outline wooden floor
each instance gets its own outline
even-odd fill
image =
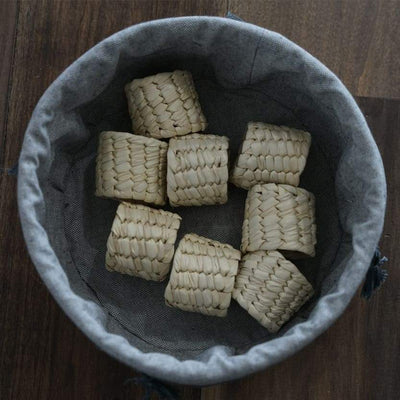
[[[400,268],[400,111],[400,0],[190,0],[180,1],[158,0],[102,0],[73,1],[65,0],[0,0],[0,260],[0,399],[133,399],[141,397],[143,391],[132,384],[123,384],[136,373],[101,352],[73,325],[56,304],[39,278],[27,254],[18,220],[16,200],[16,179],[6,172],[16,163],[27,123],[38,99],[51,82],[75,59],[103,38],[129,25],[156,18],[187,15],[225,15],[228,9],[248,21],[282,33],[319,58],[341,78],[356,98],[368,121],[383,156],[388,180],[388,210],[381,247],[390,260],[388,267],[391,278],[369,303],[356,296],[345,313],[335,325],[300,353],[275,367],[238,381],[206,388],[176,387],[183,399],[291,399],[353,399],[398,399],[400,391],[400,298],[399,294]]]

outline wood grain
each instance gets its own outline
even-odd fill
[[[0,67],[0,157],[2,169],[0,176],[0,388],[0,399],[133,399],[142,397],[142,390],[131,384],[124,385],[125,379],[135,376],[135,372],[101,352],[76,328],[55,303],[37,274],[27,254],[19,225],[15,193],[17,180],[3,172],[17,161],[24,132],[34,107],[44,90],[76,58],[103,38],[129,25],[150,19],[183,15],[224,15],[228,8],[228,1],[129,0],[123,1],[91,0],[82,1],[36,0],[2,0],[0,4],[0,48],[2,57]],[[400,166],[398,133],[400,129],[400,101],[370,98],[358,98],[359,103],[366,115],[383,156],[388,179],[388,211],[381,249],[390,259],[390,279],[368,304],[356,297],[342,317],[334,326],[303,351],[278,366],[236,382],[202,389],[186,387],[175,387],[184,399],[312,399],[396,399],[400,390],[400,363],[398,355],[400,302],[398,292],[400,252],[396,246],[399,242]],[[248,20],[282,32],[322,59],[347,83],[354,94],[392,98],[399,97],[398,36],[398,1],[360,1],[312,0],[248,1],[229,0],[230,10]]]
[[[3,133],[6,127],[8,111],[8,99],[11,80],[11,73],[12,67],[14,47],[16,32],[18,9],[16,2],[0,2],[0,52],[1,56],[0,67],[0,128]],[[4,168],[3,161],[3,157],[4,141],[5,137],[0,134],[1,139],[0,144],[0,165],[2,173]]]
[[[229,0],[229,10],[247,21],[281,33],[311,53],[325,64],[342,79],[353,95],[373,97],[400,98],[400,59],[398,55],[400,47],[400,0],[246,0]]]

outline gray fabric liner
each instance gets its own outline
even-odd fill
[[[209,384],[236,378],[251,373],[282,360],[306,345],[333,323],[347,305],[365,274],[382,229],[386,197],[385,179],[381,159],[364,119],[351,96],[336,77],[309,54],[278,34],[241,22],[212,17],[185,17],[148,22],[126,29],[105,40],[81,57],[56,80],[38,103],[27,130],[21,155],[18,183],[18,198],[22,226],[29,251],[40,275],[64,311],[99,347],[128,365],[165,380],[191,384]],[[94,162],[98,133],[106,129],[130,131],[130,123],[122,86],[131,79],[178,68],[191,70],[204,112],[209,122],[208,132],[230,136],[231,161],[235,158],[248,120],[257,120],[304,128],[312,132],[313,142],[307,166],[300,185],[315,193],[317,201],[318,245],[316,258],[295,262],[316,288],[316,296],[276,335],[271,335],[233,301],[227,318],[213,318],[164,307],[163,299],[164,283],[155,283],[107,272],[104,267],[105,244],[118,203],[94,197]],[[179,236],[190,231],[239,246],[245,191],[230,186],[228,205],[223,206],[175,209],[183,218]]]

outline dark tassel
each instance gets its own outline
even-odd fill
[[[384,283],[388,276],[388,272],[384,269],[381,268],[384,263],[388,261],[386,257],[381,255],[379,248],[378,247],[375,251],[374,255],[367,273],[364,285],[362,289],[361,296],[368,300],[377,289]]]
[[[156,393],[160,399],[167,400],[178,400],[178,395],[172,388],[153,378],[147,375],[143,374],[142,375],[132,378],[127,379],[124,383],[124,385],[131,383],[134,383],[135,385],[142,386],[145,392],[141,400],[150,400],[153,393]]]
[[[229,11],[227,12],[225,17],[228,18],[238,21],[242,21],[243,23],[243,19],[242,19],[236,15],[232,13]]]
[[[17,176],[18,174],[18,161],[15,165],[7,170],[7,174],[10,176]]]

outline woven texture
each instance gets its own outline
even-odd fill
[[[158,140],[123,132],[114,132],[110,131],[100,133],[96,167],[96,196],[126,200],[137,200],[158,205],[164,205],[166,201],[166,178],[167,144]]]
[[[188,234],[180,241],[175,255],[170,279],[165,292],[166,304],[183,310],[222,317],[226,316],[229,305],[240,258],[240,252],[231,246],[193,234]]]
[[[228,199],[228,138],[223,136],[219,136],[208,134],[193,134],[183,137],[170,139],[168,152],[167,193],[171,206],[194,206],[220,204],[226,203]]]
[[[245,205],[245,213],[242,231],[242,240],[241,251],[246,252],[261,250],[284,250],[290,252],[291,257],[296,258],[302,254],[310,256],[315,256],[316,233],[315,214],[315,202],[313,194],[304,189],[287,185],[269,184],[253,186],[248,193]]]
[[[106,267],[109,271],[114,271],[143,278],[147,280],[162,281],[169,272],[171,262],[174,252],[174,245],[180,224],[181,217],[176,214],[162,210],[154,209],[142,205],[127,203],[121,203],[117,210],[110,235],[107,242]]]
[[[289,184],[294,186],[298,186],[300,179],[300,175],[304,169],[311,144],[311,136],[308,132],[284,126],[278,126],[260,122],[249,122],[245,138],[242,144],[242,148],[231,173],[230,181],[237,186],[246,189],[248,189],[258,183],[276,183]]]
[[[129,111],[132,121],[133,133],[160,138],[168,138],[176,136],[185,135],[189,133],[202,131],[207,127],[206,119],[202,112],[192,77],[190,72],[176,70],[178,71],[161,73],[141,79],[136,79],[125,86],[125,90],[128,101]]]
[[[235,282],[235,286],[232,297],[258,321],[272,333],[277,332],[284,323],[288,321],[313,294],[313,289],[311,285],[296,267],[296,266],[286,259],[277,251],[260,251],[252,253],[247,253],[240,262],[239,271]]]

